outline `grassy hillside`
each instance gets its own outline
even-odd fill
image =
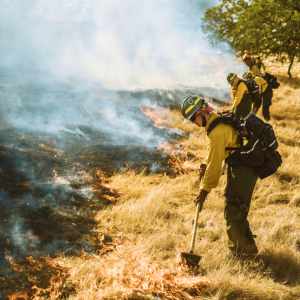
[[[203,256],[198,270],[190,270],[180,264],[179,253],[187,249],[190,243],[195,209],[193,201],[198,193],[199,185],[197,169],[206,154],[206,136],[203,130],[191,124],[183,125],[180,111],[157,108],[154,112],[156,116],[167,121],[168,126],[183,130],[189,135],[178,143],[184,146],[187,160],[178,160],[178,176],[172,178],[161,174],[157,175],[137,174],[132,169],[109,178],[109,187],[117,187],[123,194],[116,203],[108,206],[97,214],[98,227],[94,237],[88,237],[95,251],[88,254],[83,251],[78,257],[70,257],[63,255],[59,258],[52,260],[51,264],[60,266],[62,275],[55,278],[47,290],[52,296],[48,299],[57,299],[65,294],[65,298],[74,300],[111,299],[270,299],[300,299],[300,171],[300,88],[300,80],[296,78],[289,81],[283,71],[282,75],[278,75],[281,86],[274,94],[271,110],[271,123],[274,128],[280,144],[279,150],[283,159],[283,164],[277,173],[267,179],[259,180],[255,188],[249,219],[261,256],[260,261],[243,261],[233,258],[229,254],[223,214],[224,201],[223,194],[226,182],[225,176],[221,177],[218,187],[209,194],[199,218],[199,224],[195,252]],[[42,295],[43,291],[37,291]]]
[[[124,194],[117,203],[98,213],[99,231],[110,236],[116,236],[127,242],[117,247],[115,252],[104,256],[96,255],[83,258],[61,258],[61,262],[69,266],[71,275],[68,281],[76,284],[76,293],[68,299],[97,299],[104,297],[120,299],[123,297],[152,299],[149,293],[154,292],[163,299],[242,299],[300,299],[300,227],[299,223],[300,209],[300,158],[299,154],[300,138],[300,79],[287,80],[284,74],[278,74],[281,86],[274,94],[271,112],[273,125],[280,144],[279,150],[283,158],[283,165],[276,174],[264,180],[259,180],[256,186],[249,218],[254,232],[257,236],[257,244],[262,257],[260,261],[240,261],[229,256],[223,213],[223,192],[227,181],[224,175],[220,180],[219,186],[210,193],[199,218],[199,226],[195,252],[202,255],[199,271],[187,271],[178,267],[178,254],[189,246],[195,209],[193,202],[199,189],[198,172],[192,168],[198,166],[205,156],[206,148],[206,137],[203,131],[192,124],[182,125],[182,118],[179,111],[172,111],[165,109],[156,109],[154,113],[158,117],[166,120],[169,125],[180,129],[191,135],[182,141],[189,159],[189,171],[175,178],[159,175],[136,174],[130,170],[122,174],[117,174],[110,179],[112,185],[118,187]],[[173,285],[174,290],[184,290],[188,294],[172,293],[169,284]],[[158,285],[164,282],[165,291]],[[166,281],[164,272],[168,273]],[[138,295],[138,290],[144,293]]]

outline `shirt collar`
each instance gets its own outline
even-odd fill
[[[207,122],[206,126],[205,127],[205,131],[207,132],[210,125],[217,117],[219,117],[221,116],[213,112],[210,117],[208,121]]]

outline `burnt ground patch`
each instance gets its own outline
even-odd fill
[[[173,168],[169,163],[169,156],[156,148],[162,143],[182,136],[165,128],[158,128],[153,125],[152,121],[139,110],[139,106],[156,105],[172,107],[177,105],[179,94],[174,91],[174,97],[170,97],[170,91],[163,93],[159,90],[142,92],[110,91],[81,82],[77,84],[52,81],[45,77],[39,81],[29,81],[0,73],[0,142],[0,288],[0,295],[7,295],[13,290],[21,291],[25,286],[30,289],[34,283],[25,282],[22,273],[13,270],[5,254],[16,260],[25,259],[38,253],[54,257],[60,253],[77,254],[83,248],[87,251],[92,251],[88,237],[92,235],[96,224],[94,218],[96,212],[108,205],[113,205],[119,196],[119,192],[109,187],[107,176],[130,169],[151,173],[162,172],[171,176],[175,174]]]
[[[94,129],[81,126],[82,136],[71,132],[64,132],[57,135],[44,134],[27,131],[21,131],[15,128],[7,127],[1,129],[0,154],[0,197],[0,278],[1,282],[0,295],[9,295],[13,291],[30,290],[34,283],[28,280],[27,267],[18,272],[12,268],[5,254],[16,260],[26,261],[27,257],[36,256],[37,252],[42,255],[54,257],[64,251],[71,255],[77,255],[83,247],[86,251],[92,251],[88,238],[93,234],[93,230],[96,224],[94,217],[97,211],[108,205],[113,205],[119,196],[118,192],[107,187],[106,183],[108,179],[105,174],[111,175],[128,168],[150,172],[166,172],[171,176],[174,170],[168,165],[169,156],[153,147],[148,147],[129,145],[111,145],[103,138],[101,143],[101,134]]]

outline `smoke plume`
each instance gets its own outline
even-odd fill
[[[15,256],[34,248],[44,254],[65,250],[84,242],[84,237],[95,225],[93,210],[100,210],[106,202],[117,197],[118,193],[100,185],[106,177],[98,170],[103,170],[109,175],[118,170],[143,166],[151,172],[163,171],[168,159],[167,155],[156,148],[163,143],[181,136],[182,132],[154,127],[151,122],[138,107],[176,106],[187,93],[196,93],[221,100],[228,100],[229,87],[225,78],[228,72],[242,73],[244,67],[235,59],[226,43],[219,49],[213,49],[205,39],[200,29],[201,19],[206,9],[216,2],[201,0],[152,0],[148,1],[128,0],[123,1],[111,0],[0,0],[0,183],[0,253],[7,249]],[[6,263],[4,255],[0,260],[1,265]]]

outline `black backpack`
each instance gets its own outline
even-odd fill
[[[277,78],[273,75],[270,74],[266,72],[262,72],[259,76],[266,80],[271,87],[272,89],[276,89],[281,85],[279,84],[281,83],[277,82]]]
[[[259,58],[254,59],[256,60],[256,64],[259,69],[261,68],[262,64],[262,60]]]
[[[240,121],[238,121],[226,113],[219,113],[221,116],[215,119],[210,125],[207,132],[208,136],[211,132],[218,124],[223,123],[233,126],[237,131],[239,148],[225,148],[225,150],[235,150],[235,152],[230,155],[232,166],[245,165],[249,165],[255,169],[261,179],[265,178],[275,173],[282,163],[281,157],[278,151],[277,152],[278,144],[273,128],[270,124],[266,123],[252,113],[248,114],[245,118]]]
[[[240,83],[243,82],[246,84],[247,88],[251,98],[252,102],[255,102],[259,97],[259,87],[253,79],[251,80],[246,80],[240,79],[237,84],[236,89]]]

